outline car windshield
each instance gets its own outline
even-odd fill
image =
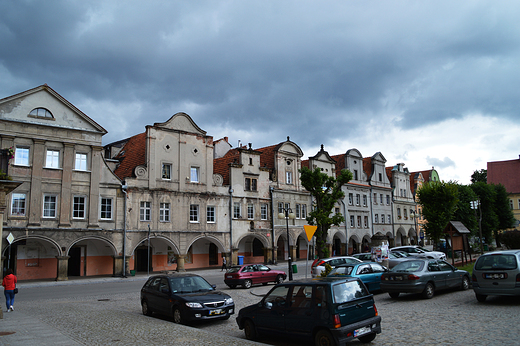
[[[360,284],[362,282],[357,280],[355,281],[346,282],[334,285],[333,288],[334,298],[334,302],[339,304],[354,300],[369,295],[364,285]]]
[[[501,254],[491,255],[481,256],[477,261],[474,268],[477,270],[512,270],[517,268],[517,261],[515,255]]]
[[[240,269],[242,267],[236,266],[234,267],[230,267],[232,268],[228,269],[227,273],[237,273]]]
[[[342,267],[337,267],[332,270],[329,275],[350,275],[352,271],[354,266],[340,266]]]
[[[421,247],[418,247],[416,248],[424,252],[431,252],[431,251],[425,248]]]
[[[390,271],[394,272],[413,272],[422,271],[424,267],[424,261],[409,260],[398,264]]]
[[[206,280],[201,277],[195,276],[189,276],[187,277],[182,277],[170,278],[170,284],[173,293],[190,293],[197,292],[210,291],[214,289]]]

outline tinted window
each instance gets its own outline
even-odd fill
[[[356,281],[347,282],[339,284],[334,285],[333,287],[334,303],[343,303],[357,299],[368,295],[368,293],[364,286],[361,282],[356,280]]]
[[[263,265],[258,265],[258,270],[261,271],[269,271],[269,268],[267,266]]]
[[[371,268],[369,264],[365,264],[367,265],[360,265],[357,270],[357,272],[356,274],[360,275],[364,274],[368,274],[371,273]]]
[[[312,290],[312,286],[299,285],[297,286],[293,286],[291,297],[291,307],[296,308],[310,308],[311,306]]]
[[[235,273],[240,272],[238,271],[242,268],[240,267],[233,267],[231,268],[226,272],[231,273]]]
[[[372,268],[372,271],[375,272],[385,272],[385,268],[382,266],[378,264],[370,264]]]
[[[351,271],[352,273],[353,266],[340,266],[342,267],[337,267],[333,269],[330,273],[330,275],[336,274],[343,275],[350,275]]]
[[[289,287],[285,286],[281,286],[274,288],[269,295],[264,298],[264,302],[267,303],[271,303],[276,306],[280,306],[285,304],[286,298],[288,293]]]
[[[515,255],[503,254],[498,255],[494,255],[480,256],[475,265],[474,269],[479,270],[511,270],[517,268],[517,261]]]

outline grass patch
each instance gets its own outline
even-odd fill
[[[473,268],[475,263],[473,262],[460,267],[456,267],[461,270],[465,270],[467,271],[471,274],[472,274]]]

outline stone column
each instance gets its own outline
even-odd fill
[[[178,255],[177,258],[177,266],[176,271],[179,272],[186,272],[185,267],[185,261],[186,255]]]
[[[273,249],[271,248],[265,248],[263,249],[264,253],[264,263],[273,263],[272,252],[273,254]]]
[[[113,258],[113,277],[118,277],[123,276],[123,256],[119,255],[117,256],[112,256]]]
[[[67,281],[68,279],[68,260],[71,256],[55,256],[58,260],[57,276],[56,281]]]
[[[233,248],[232,250],[231,257],[231,261],[230,265],[238,265],[238,253],[239,249],[237,248]]]

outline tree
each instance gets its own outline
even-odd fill
[[[478,220],[475,212],[471,207],[471,202],[476,200],[479,198],[469,185],[457,185],[458,189],[458,198],[459,200],[453,219],[462,222],[468,229],[468,230],[472,231],[472,235],[478,235]]]
[[[458,187],[456,183],[452,182],[445,182],[431,181],[423,184],[417,191],[418,203],[422,205],[422,213],[427,221],[424,227],[426,234],[437,244],[444,233],[445,228],[452,219],[456,210],[458,201]]]
[[[482,219],[481,224],[483,239],[484,238],[486,243],[490,244],[492,240],[492,232],[497,229],[499,225],[499,221],[496,213],[494,205],[496,198],[496,193],[495,189],[493,185],[482,182],[478,182],[470,185],[473,191],[477,194],[480,201],[480,207],[478,213],[480,213],[479,217],[483,218]]]
[[[487,183],[487,171],[486,169],[482,169],[478,171],[477,170],[473,172],[473,173],[471,176],[471,182],[474,183],[480,182]]]
[[[510,206],[509,201],[509,197],[507,192],[505,188],[502,184],[491,184],[495,190],[495,203],[493,204],[498,220],[498,228],[493,230],[494,236],[496,240],[497,246],[500,246],[500,243],[498,235],[498,230],[505,230],[510,228],[514,228],[516,220]]]
[[[301,175],[300,179],[303,187],[310,192],[313,198],[313,206],[312,211],[308,214],[307,219],[310,225],[316,225],[317,229],[315,233],[318,254],[319,258],[328,258],[330,254],[326,243],[328,231],[332,225],[339,226],[345,219],[340,213],[331,215],[337,201],[345,197],[345,195],[342,190],[342,186],[352,179],[352,173],[347,170],[342,170],[337,178],[331,177],[324,173],[318,168],[313,171],[304,166],[300,171]]]

